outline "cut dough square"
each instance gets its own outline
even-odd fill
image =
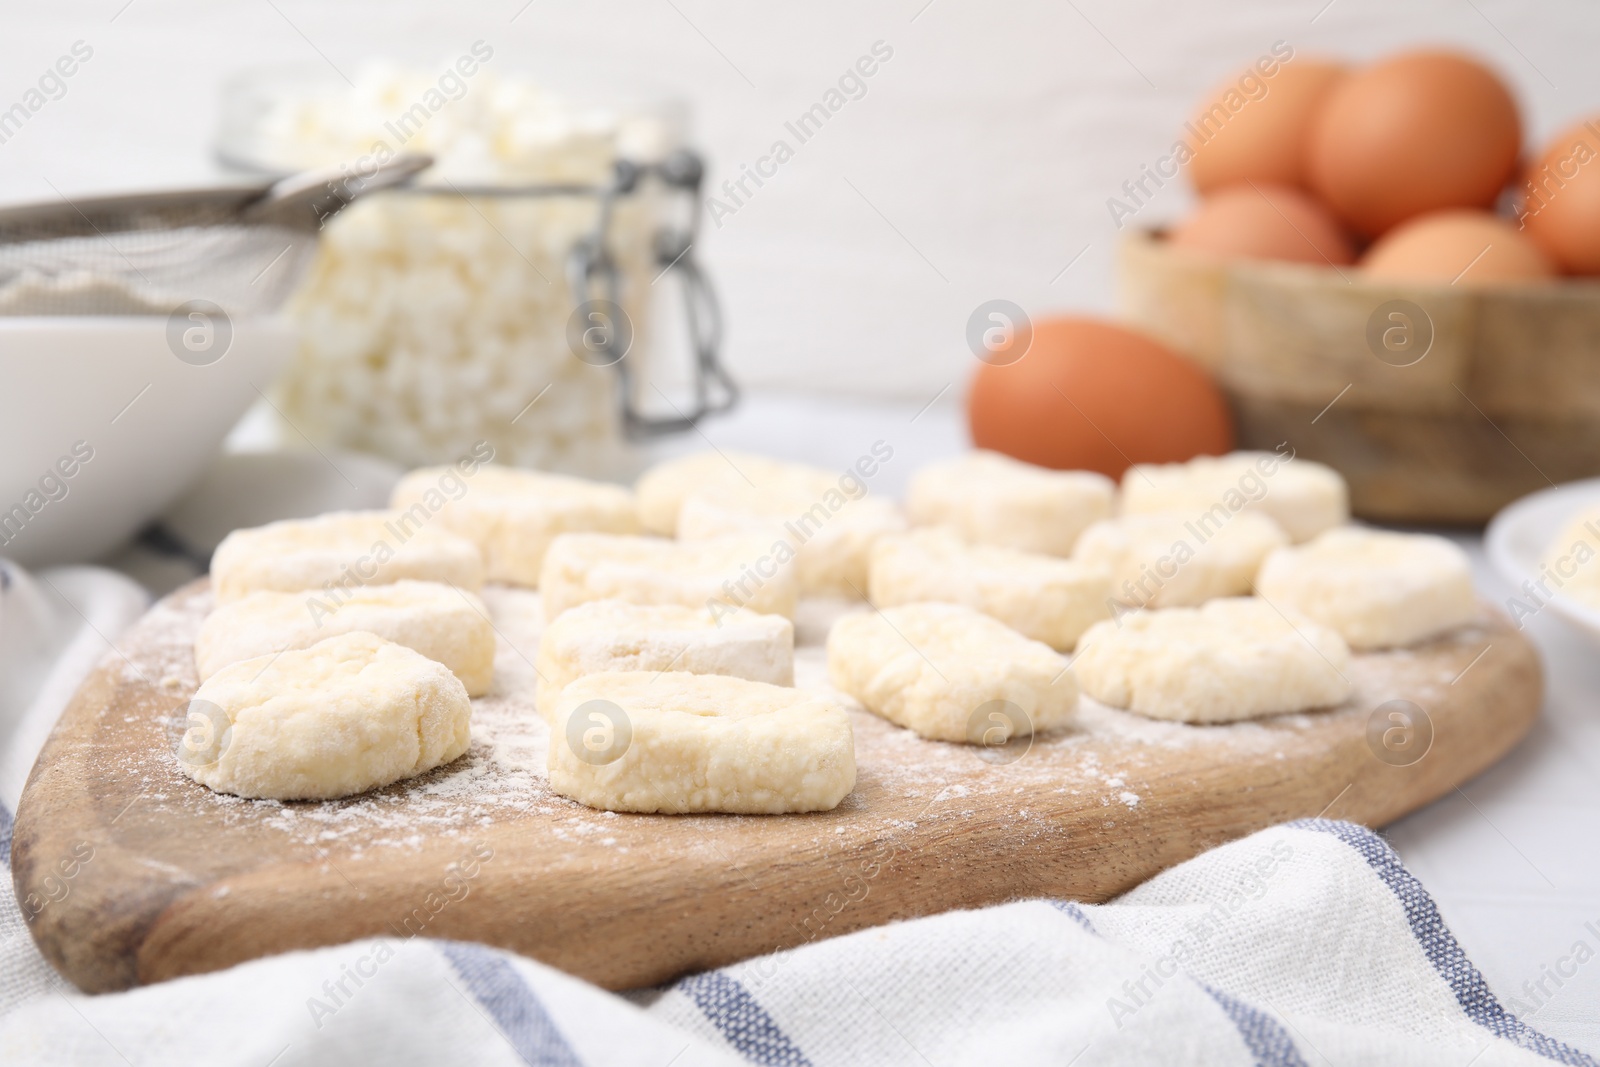
[[[1111,615],[1111,590],[1107,570],[1055,557],[993,546],[967,545],[947,530],[932,528],[879,540],[871,556],[870,601],[880,608],[923,601],[942,601],[962,604],[994,617],[1022,634],[1060,650],[1070,650],[1088,626]]]
[[[768,489],[796,486],[814,498],[839,485],[840,475],[817,468],[729,450],[714,450],[662,462],[647,470],[634,485],[639,514],[645,532],[666,537],[676,536],[678,526],[678,513],[685,498],[697,491],[724,487]]]
[[[912,477],[906,499],[907,514],[916,525],[947,525],[969,543],[998,545],[1031,552],[1068,557],[1079,536],[1092,522],[1111,517],[1115,486],[1108,477],[1089,471],[1057,471],[1025,463],[995,452],[979,450],[958,458],[923,467]]]
[[[904,532],[907,523],[891,501],[864,495],[849,496],[835,484],[819,495],[807,487],[786,481],[782,485],[755,488],[745,485],[700,489],[685,498],[678,513],[678,539],[692,541],[743,534],[761,536],[770,543],[781,539],[793,549],[800,595],[830,595],[860,598],[866,594],[871,547],[882,534]]]
[[[405,580],[387,585],[360,587],[352,591],[257,592],[218,607],[202,623],[195,641],[195,659],[202,682],[231,664],[292,649],[307,648],[329,637],[352,632],[367,632],[412,649],[448,667],[463,683],[471,697],[486,693],[491,686],[496,638],[486,607],[477,595],[439,583]]]
[[[761,538],[735,537],[686,544],[657,538],[588,534],[567,534],[554,540],[541,571],[540,586],[546,619],[553,621],[568,609],[592,600],[619,599],[640,604],[680,604],[724,613],[711,605],[747,608],[758,613],[793,617],[797,595],[792,549]]]
[[[471,541],[392,511],[332,512],[315,518],[284,520],[257,527],[232,531],[218,546],[211,561],[212,588],[219,604],[231,602],[257,591],[351,590],[364,585],[388,584],[403,579],[437,581],[475,591],[483,584],[483,563],[478,549]]]
[[[537,660],[539,708],[547,712],[562,689],[579,677],[605,672],[669,671],[730,676],[781,686],[793,686],[794,625],[786,618],[736,608],[714,616],[707,608],[670,604],[636,604],[618,600],[597,600],[564,611],[546,627],[540,638]]]
[[[367,632],[334,636],[308,648],[244,661],[224,668],[200,686],[189,706],[189,727],[179,751],[179,765],[186,774],[214,790],[246,797],[288,800],[342,798],[422,773],[458,758],[469,747],[471,703],[461,682],[444,665]]]
[[[1305,542],[1327,529],[1344,524],[1349,518],[1347,486],[1337,471],[1318,463],[1273,452],[1235,452],[1221,457],[1199,456],[1186,463],[1132,466],[1122,477],[1122,514],[1178,512],[1207,534],[1226,525],[1232,516],[1245,509],[1261,510],[1275,520],[1295,544]]]
[[[1467,555],[1457,546],[1442,537],[1346,527],[1329,530],[1305,545],[1277,550],[1268,557],[1256,581],[1261,596],[1284,610],[1292,609],[1339,632],[1353,649],[1371,649],[1402,646],[1425,640],[1472,621],[1479,613]]]
[[[827,651],[830,682],[875,713],[922,736],[937,740],[984,744],[1063,726],[1075,715],[1078,691],[1065,659],[1041,642],[1030,640],[991,617],[954,603],[918,603],[850,615],[838,620],[828,638]],[[1007,703],[1021,714],[1004,709],[996,720],[995,702]],[[990,736],[998,722],[1007,737],[996,739]]]
[[[483,555],[486,579],[535,588],[547,547],[557,535],[568,532],[637,533],[640,528],[634,495],[622,487],[573,477],[486,464],[469,476],[459,476],[455,466],[416,469],[401,479],[392,492],[391,508],[424,521],[433,516],[441,527],[475,542]],[[464,487],[448,495],[444,486]]]
[[[729,677],[683,673],[625,672],[588,675],[566,686],[554,704],[548,766],[553,791],[595,809],[630,812],[775,814],[833,809],[853,789],[856,771],[852,730],[845,710],[817,694]]]
[[[1080,538],[1071,558],[1082,563],[1103,566],[1110,571],[1112,594],[1123,604],[1145,607],[1193,606],[1217,597],[1251,594],[1255,576],[1268,554],[1290,542],[1276,522],[1262,512],[1245,510],[1235,514],[1219,527],[1205,531],[1182,512],[1167,512],[1127,515],[1094,523]]]
[[[1135,612],[1096,624],[1084,636],[1072,667],[1084,694],[1103,704],[1157,718],[1199,723],[1226,722],[1338,705],[1350,696],[1350,651],[1338,633],[1289,610],[1282,613],[1258,597],[1212,599],[1200,607]]]

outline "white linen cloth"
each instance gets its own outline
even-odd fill
[[[1600,1064],[1522,1024],[1501,1005],[1447,929],[1427,894],[1378,835],[1348,823],[1308,820],[1277,827],[1200,855],[1103,906],[1033,900],[891,924],[686,978],[665,989],[615,996],[528,959],[478,945],[426,940],[373,940],[268,958],[216,973],[98,997],[81,996],[50,969],[34,946],[13,893],[0,894],[0,1062],[40,1064],[205,1064],[256,1067],[345,1063],[598,1064],[947,1065],[964,1064],[1415,1064],[1419,1065]],[[112,571],[68,567],[33,578],[5,563],[0,587],[0,856],[9,864],[11,815],[25,769],[73,687],[148,598],[137,585]]]

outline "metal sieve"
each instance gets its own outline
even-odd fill
[[[400,183],[432,164],[429,156],[404,153],[357,176],[345,168],[310,171],[263,184],[145,193],[0,208],[0,316],[166,314],[190,300],[210,301],[236,317],[276,311],[292,291],[310,257],[323,224],[359,196]]]

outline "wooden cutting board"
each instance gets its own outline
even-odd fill
[[[1502,757],[1533,724],[1542,698],[1542,673],[1532,646],[1501,616],[1486,607],[1480,623],[1417,649],[1356,657],[1354,700],[1338,709],[1211,728],[1162,723],[1085,703],[1078,726],[1007,753],[927,741],[853,709],[859,773],[855,792],[834,812],[787,816],[658,816],[597,813],[551,794],[544,784],[545,727],[531,709],[532,665],[540,618],[535,593],[486,590],[501,638],[495,692],[474,702],[474,746],[464,758],[420,778],[344,802],[280,804],[215,795],[181,774],[173,751],[185,703],[197,685],[190,642],[212,599],[203,579],[157,604],[81,688],[42,752],[17,811],[12,869],[19,899],[43,954],[83,990],[98,992],[212,970],[264,955],[383,934],[476,940],[512,949],[613,989],[630,988],[896,919],[1038,895],[1102,901],[1203,850],[1289,818],[1325,815],[1380,826],[1442,795]],[[824,686],[822,607],[804,604],[796,682]],[[1375,708],[1404,699],[1424,710],[1408,745],[1383,709],[1368,740]]]

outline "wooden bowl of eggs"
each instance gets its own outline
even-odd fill
[[[1600,474],[1600,226],[1600,119],[1568,127],[1528,163],[1522,160],[1522,127],[1512,94],[1497,75],[1474,59],[1446,52],[1412,52],[1357,69],[1294,55],[1286,45],[1208,98],[1172,152],[1202,197],[1193,215],[1168,229],[1128,230],[1119,250],[1118,285],[1122,316],[1207,368],[1229,397],[1241,447],[1274,449],[1281,441],[1346,475],[1356,515],[1389,522],[1481,523],[1511,500],[1552,483]]]

